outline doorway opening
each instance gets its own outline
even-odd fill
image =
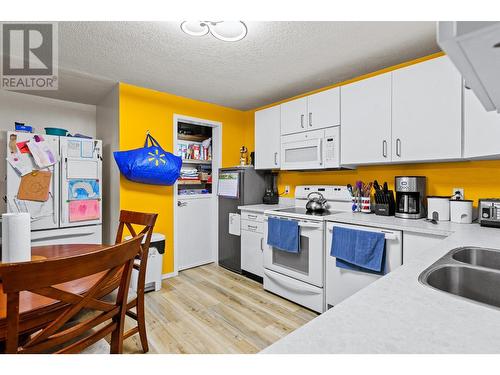
[[[183,160],[180,177],[174,187],[174,272],[173,276],[182,270],[217,261],[218,238],[218,204],[216,191],[218,179],[218,171],[221,166],[222,158],[222,123],[214,121],[179,115],[174,115],[174,150]]]

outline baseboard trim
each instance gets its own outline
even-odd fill
[[[162,275],[162,280],[165,279],[167,279],[173,277],[178,276],[178,272],[176,271],[174,272],[163,274]]]

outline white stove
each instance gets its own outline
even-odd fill
[[[335,186],[313,185],[311,186],[297,186],[295,194],[295,206],[291,208],[265,211],[264,237],[267,244],[267,218],[272,217],[297,221],[300,231],[300,251],[296,253],[286,252],[266,244],[263,251],[264,273],[264,289],[265,289],[320,313],[325,311],[324,284],[325,225],[324,221],[327,216],[337,212],[346,212],[351,210],[352,204],[351,196],[346,186]],[[327,200],[327,210],[320,212],[311,212],[306,210],[307,196],[312,192],[320,192]]]

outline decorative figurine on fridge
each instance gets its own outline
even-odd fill
[[[248,149],[243,145],[240,149],[240,166],[246,166],[248,163]]]

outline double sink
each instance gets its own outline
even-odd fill
[[[438,290],[482,304],[492,307],[500,308],[500,250],[475,247],[463,247],[452,250],[420,274],[419,281],[425,285]]]

